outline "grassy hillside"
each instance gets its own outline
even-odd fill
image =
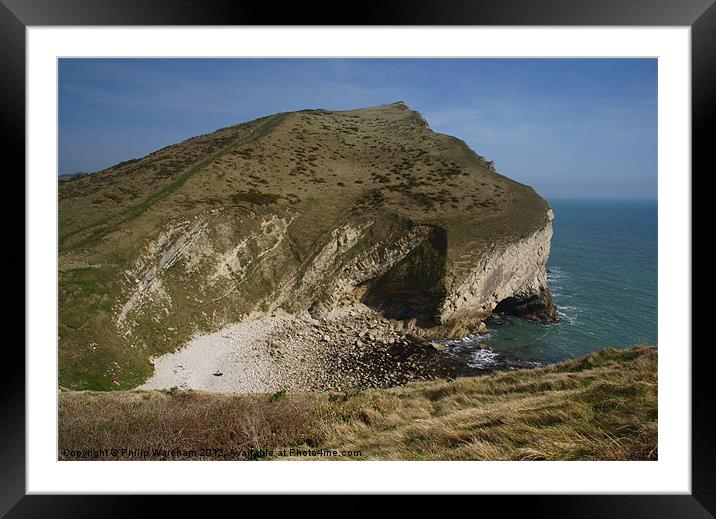
[[[657,351],[654,347],[636,346],[627,350],[607,349],[582,358],[538,369],[507,372],[480,377],[415,383],[389,389],[326,394],[227,395],[184,391],[61,392],[59,399],[59,439],[60,459],[76,459],[69,451],[123,448],[146,450],[149,455],[110,452],[98,459],[284,459],[278,451],[293,448],[303,451],[322,449],[351,452],[336,459],[454,460],[657,460]],[[286,453],[294,459],[328,459],[301,455]],[[183,451],[176,455],[157,453],[154,449]],[[223,456],[212,450],[205,457],[200,449],[223,449]],[[258,450],[274,451],[265,457]]]
[[[425,274],[408,271],[406,277],[421,280],[421,290],[432,297],[463,276],[496,243],[518,240],[545,224],[547,205],[532,189],[499,175],[492,164],[456,138],[432,132],[422,117],[401,103],[341,112],[312,110],[274,115],[200,136],[94,174],[77,176],[59,182],[59,384],[67,388],[113,390],[136,387],[152,374],[151,358],[175,350],[195,334],[211,332],[256,312],[271,312],[277,307],[290,312],[331,304],[350,287],[376,277],[375,265],[389,247],[418,226],[438,227],[448,233],[440,259],[445,266]],[[402,284],[389,292],[400,300],[413,299]],[[330,257],[330,249],[346,247]]]

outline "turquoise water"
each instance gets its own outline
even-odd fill
[[[550,200],[555,213],[553,242],[548,267],[548,281],[563,322],[552,325],[541,325],[517,319],[510,319],[510,323],[501,325],[487,323],[491,333],[479,343],[499,354],[540,363],[557,361],[580,356],[605,347],[627,348],[637,343],[657,345],[657,201],[602,201]]]

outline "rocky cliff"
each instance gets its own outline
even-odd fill
[[[312,110],[276,115],[201,136],[98,173],[60,181],[60,383],[71,388],[105,388],[136,386],[152,373],[151,358],[177,349],[193,337],[219,330],[228,325],[279,314],[304,314],[317,321],[341,308],[362,304],[376,315],[384,326],[428,338],[465,336],[495,310],[549,323],[557,318],[545,277],[554,217],[547,203],[531,189],[497,173],[492,163],[469,149],[461,140],[432,132],[424,119],[401,102],[372,108],[342,112]]]
[[[483,318],[494,310],[536,321],[548,323],[559,320],[547,283],[546,266],[549,255],[552,232],[551,221],[555,215],[548,209],[548,220],[543,227],[532,234],[513,242],[502,243],[493,250],[485,254],[445,299],[441,307],[441,322],[454,322],[461,324],[472,317]]]

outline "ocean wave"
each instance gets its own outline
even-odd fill
[[[492,333],[486,332],[488,333],[474,334],[470,334],[462,338],[458,339],[448,339],[444,340],[436,341],[445,345],[449,347],[454,347],[467,346],[471,345],[478,344],[482,341],[490,338]]]
[[[547,277],[548,281],[563,279],[567,278],[567,274],[560,269],[558,268],[550,268],[547,273]]]
[[[566,273],[558,269],[552,269],[547,272],[547,281],[552,295],[556,298],[560,298],[570,295],[564,292],[567,289],[568,281],[566,281],[568,277]]]
[[[497,364],[497,361],[499,354],[489,349],[478,349],[471,353],[471,360],[467,364],[470,368],[487,369]]]
[[[571,325],[577,324],[577,318],[580,312],[579,307],[570,305],[557,305],[557,312],[561,319]]]

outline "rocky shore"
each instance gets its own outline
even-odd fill
[[[415,323],[387,319],[365,305],[356,304],[334,310],[319,318],[314,318],[307,311],[296,315],[278,314],[260,317],[227,327],[215,333],[195,337],[180,350],[154,359],[154,375],[143,385],[142,389],[192,389],[219,392],[234,392],[251,393],[281,391],[316,391],[387,387],[401,385],[411,381],[477,374],[514,367],[531,367],[513,359],[500,358],[488,350],[480,352],[473,340],[429,341],[420,337]],[[478,361],[471,363],[472,356]]]

